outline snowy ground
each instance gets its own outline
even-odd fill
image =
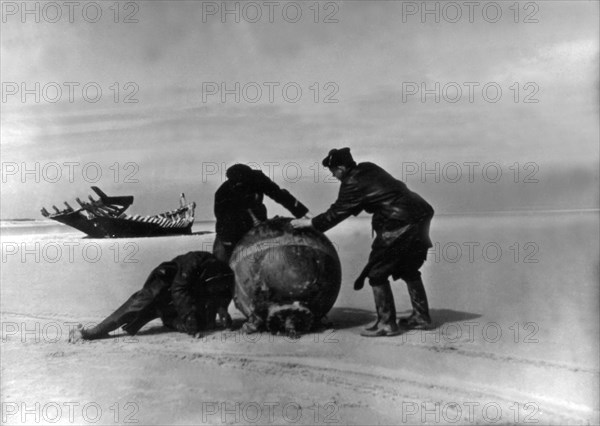
[[[63,227],[19,224],[2,227],[1,309],[2,315],[1,383],[2,423],[113,424],[117,423],[162,424],[499,424],[527,423],[550,424],[596,424],[599,420],[599,287],[598,212],[436,217],[432,226],[432,239],[439,243],[422,270],[436,328],[429,332],[413,332],[392,338],[366,339],[358,333],[375,315],[369,286],[356,293],[351,284],[366,261],[371,241],[368,219],[351,219],[327,234],[339,250],[343,271],[342,291],[329,317],[334,328],[296,340],[265,334],[246,336],[238,332],[212,332],[197,341],[183,334],[165,332],[158,320],[149,324],[134,338],[117,333],[117,338],[73,345],[66,342],[68,331],[73,324],[100,321],[142,285],[148,273],[162,261],[190,250],[210,250],[214,235],[199,232],[212,229],[212,223],[197,223],[195,235],[146,239],[90,240]],[[410,306],[404,282],[393,284],[399,314],[407,313]],[[232,304],[229,309],[239,327],[243,318]]]

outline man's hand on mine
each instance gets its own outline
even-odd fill
[[[297,229],[300,228],[304,228],[312,226],[312,220],[307,218],[302,218],[298,219],[295,219],[290,222],[292,227]]]

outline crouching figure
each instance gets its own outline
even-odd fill
[[[215,328],[217,314],[223,326],[230,328],[232,321],[227,309],[232,299],[234,286],[234,275],[230,268],[209,252],[193,251],[162,263],[151,272],[142,289],[133,294],[123,305],[96,326],[85,328],[80,325],[69,333],[69,342],[76,342],[82,339],[91,340],[109,337],[109,333],[120,327],[130,335],[134,335],[147,323],[159,317],[166,327],[198,337],[200,331]]]

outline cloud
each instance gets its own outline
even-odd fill
[[[402,21],[402,2],[340,2],[336,24],[314,23],[308,7],[306,19],[298,23],[222,23],[219,18],[203,22],[201,2],[178,2],[177,8],[168,2],[140,2],[139,24],[115,24],[108,19],[94,25],[85,22],[23,25],[18,20],[3,24],[1,45],[3,81],[28,82],[98,82],[106,90],[101,103],[61,102],[56,104],[8,102],[2,104],[2,161],[96,160],[105,163],[132,161],[140,164],[145,183],[151,188],[184,185],[195,188],[201,162],[296,161],[308,168],[332,147],[351,146],[356,155],[392,168],[400,161],[449,161],[470,160],[561,162],[573,166],[598,160],[598,35],[596,2],[547,2],[539,5],[538,24],[515,23],[510,14],[495,25],[486,22],[422,24],[419,18]],[[228,83],[297,82],[304,90],[303,101],[293,104],[279,98],[275,103],[221,102],[219,96],[202,103],[202,84],[206,82]],[[463,99],[457,103],[412,97],[407,103],[403,99],[403,82],[425,83],[429,88],[451,82],[472,82],[501,84],[504,95],[499,103]],[[133,82],[139,85],[139,104],[114,103],[108,86]],[[338,85],[337,104],[322,103],[328,81]],[[528,81],[538,84],[537,103],[528,105],[521,100],[532,91],[523,87]],[[520,100],[514,103],[511,85],[518,82]],[[311,88],[317,82],[321,97],[315,104]],[[21,209],[18,202],[11,202],[10,208]],[[312,197],[310,187],[301,190]],[[203,189],[204,198],[213,188]]]

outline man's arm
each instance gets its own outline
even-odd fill
[[[332,228],[350,216],[359,214],[362,210],[362,196],[357,184],[353,182],[348,182],[341,185],[337,200],[330,207],[326,212],[318,215],[308,222],[303,220],[293,221],[291,226],[298,227],[313,226],[319,231],[324,232]]]
[[[286,190],[281,188],[268,177],[259,171],[260,175],[261,188],[265,194],[283,206],[293,214],[296,218],[300,218],[308,213],[308,208],[294,197],[293,195]]]

